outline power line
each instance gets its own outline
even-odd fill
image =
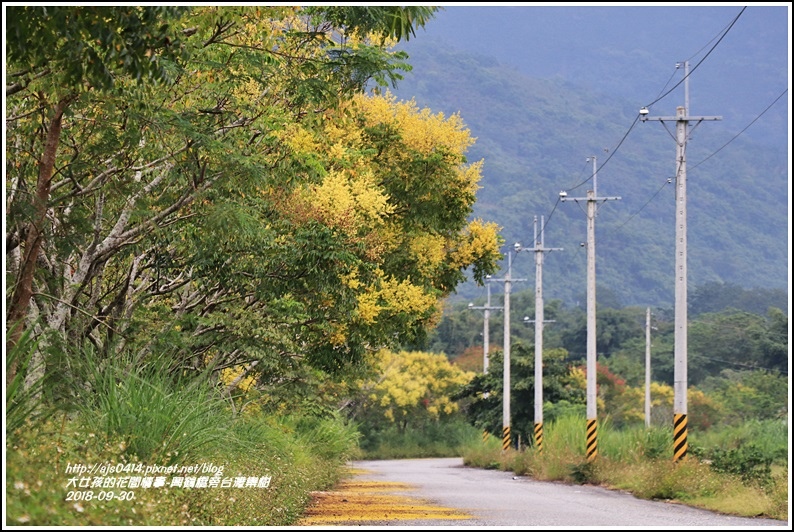
[[[666,179],[664,183],[639,210],[634,213],[625,221],[614,229],[619,230],[646,208],[649,203],[655,199],[658,195],[667,185],[672,183],[673,178],[671,177]]]
[[[560,203],[560,198],[561,197],[557,196],[557,200],[551,211],[551,213],[545,218],[545,222],[543,222],[540,231],[543,232],[550,221],[552,216]],[[588,165],[589,160],[586,160],[581,170],[580,171],[580,175],[584,174],[585,169]]]
[[[659,96],[644,108],[649,108],[672,92],[676,88],[682,84],[706,59],[716,48],[736,23],[746,8],[745,6],[739,13],[721,33],[717,41],[704,56],[689,72],[686,76],[667,91]],[[602,164],[586,179],[576,185],[564,190],[575,190],[590,181],[611,159],[615,155],[639,120],[641,115],[638,113],[633,122],[621,139],[617,146],[609,152],[611,153]],[[559,203],[559,199],[549,216],[544,227],[550,222],[551,216]],[[700,53],[708,44],[692,56],[693,57]],[[716,36],[709,41],[709,44],[717,38]],[[670,83],[668,81],[665,86]]]
[[[673,72],[670,77],[665,84],[662,89],[661,89],[657,98],[661,97],[667,87],[677,72],[679,68],[677,64],[676,66],[673,70]]]
[[[693,353],[693,358],[699,358],[713,361],[747,368],[757,370],[762,370],[772,372],[776,372],[780,373],[784,375],[788,375],[788,370],[777,368],[769,368],[756,365],[748,364],[732,361],[712,357],[698,353]]]
[[[677,83],[666,92],[662,92],[659,96],[645,107],[648,108],[661,100],[679,86],[705,61],[721,42],[739,19],[745,10],[746,5],[724,29],[709,41],[691,57],[695,57],[713,42],[716,41],[700,61]],[[615,148],[611,150],[610,155],[588,178],[565,190],[574,190],[582,186],[592,179],[607,164],[620,148],[643,114],[638,113],[634,120]],[[774,105],[787,91],[787,89],[779,96],[760,114],[741,131],[724,145],[706,158],[693,166],[695,168],[723,149],[745,131]],[[630,216],[627,220],[617,227],[618,230],[625,225],[644,210],[659,194],[667,184],[671,184],[673,177],[666,179],[663,184],[640,209]],[[541,229],[542,232],[548,225],[561,201],[559,196]],[[665,84],[665,88],[674,75],[675,71]],[[676,71],[681,65],[676,65]]]
[[[745,6],[728,26],[714,45],[709,50],[701,60],[690,70],[688,74],[666,92],[644,107],[649,108],[656,103],[665,97],[684,82],[708,57],[715,49],[733,27],[746,8]]]
[[[602,164],[585,180],[573,187],[565,189],[570,191],[578,188],[583,185],[589,181],[596,175],[598,171],[602,169],[617,152],[637,123],[641,115],[638,113],[634,120],[634,121],[626,132],[623,136],[618,144],[614,149],[610,151],[610,154]]]
[[[706,161],[718,153],[737,138],[743,133],[759,119],[781,98],[787,93],[788,89],[785,89],[778,97],[757,116],[744,128],[721,147],[702,160],[698,163],[692,166],[693,169]]]

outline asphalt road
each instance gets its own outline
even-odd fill
[[[356,461],[352,464],[354,469],[362,471],[355,476],[358,480],[408,483],[412,486],[411,495],[444,507],[460,509],[471,515],[471,519],[450,521],[436,520],[422,520],[379,522],[359,522],[358,525],[402,526],[487,527],[526,527],[639,528],[646,527],[654,529],[733,528],[741,529],[778,527],[787,530],[792,530],[789,522],[768,519],[735,517],[673,503],[638,499],[630,494],[598,487],[536,481],[526,477],[517,477],[507,472],[465,467],[461,458]]]

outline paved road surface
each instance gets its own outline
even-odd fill
[[[353,463],[353,469],[362,471],[356,475],[356,480],[406,483],[415,487],[410,496],[430,501],[440,506],[460,509],[471,515],[471,519],[450,521],[436,519],[380,522],[358,522],[357,525],[400,526],[439,526],[460,528],[470,526],[615,528],[619,527],[660,529],[725,528],[780,528],[791,531],[791,523],[768,519],[735,517],[666,502],[641,500],[627,493],[590,486],[567,485],[560,483],[535,481],[527,477],[514,477],[513,473],[465,467],[461,458],[358,461]]]

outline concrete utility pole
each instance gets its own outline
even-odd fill
[[[651,424],[651,395],[650,391],[651,375],[651,339],[650,332],[651,328],[650,323],[650,306],[646,310],[646,323],[645,327],[646,331],[646,353],[645,376],[645,424],[646,428],[649,428]]]
[[[491,306],[491,291],[490,284],[493,280],[488,276],[486,277],[487,295],[487,301],[485,306],[475,306],[471,302],[468,307],[470,310],[484,310],[483,345],[483,373],[487,373],[489,364],[489,319],[491,310],[500,310],[504,307],[496,306]]]
[[[512,255],[509,250],[507,254],[508,260],[508,266],[507,273],[504,279],[495,279],[495,281],[504,281],[504,301],[503,305],[504,315],[504,333],[503,356],[504,367],[503,372],[503,423],[502,446],[503,451],[507,450],[511,444],[511,415],[510,408],[511,392],[510,357],[510,303],[511,283],[514,281],[526,281],[526,279],[512,279]],[[517,242],[514,247],[517,253],[523,248]]]
[[[596,321],[595,242],[595,227],[596,205],[598,201],[620,200],[620,197],[597,197],[597,176],[596,157],[592,155],[593,171],[593,190],[587,191],[587,198],[567,198],[567,193],[563,191],[560,195],[562,201],[572,200],[577,202],[586,199],[587,205],[587,332],[586,409],[587,413],[586,432],[586,452],[588,461],[594,460],[597,456],[597,408],[596,401],[597,397],[596,378]]]
[[[674,387],[673,458],[676,462],[685,457],[688,449],[687,438],[687,254],[686,201],[686,146],[689,135],[689,121],[701,122],[721,120],[720,116],[689,116],[689,64],[687,60],[683,64],[685,71],[685,106],[676,108],[676,117],[649,117],[647,108],[640,109],[640,118],[643,122],[651,120],[663,122],[675,120],[676,124],[676,207],[675,294]]]
[[[541,229],[538,233],[538,219],[535,215],[534,220],[535,263],[536,267],[535,298],[535,357],[534,361],[535,365],[534,372],[535,379],[534,402],[534,435],[537,452],[542,452],[543,432],[543,377],[542,364],[543,342],[544,307],[542,291],[542,276],[543,254],[550,251],[561,251],[563,248],[544,248],[544,230],[543,217],[541,217]]]
[[[491,306],[491,296],[490,283],[494,281],[490,275],[486,276],[487,296],[487,301],[485,306],[474,306],[473,303],[469,303],[468,308],[474,310],[484,310],[483,347],[483,372],[485,375],[488,371],[489,363],[489,319],[491,310],[500,310],[504,307],[495,306]],[[489,436],[487,429],[483,431],[482,437],[483,441],[487,440]],[[487,398],[490,395],[489,392],[485,392],[483,397]]]

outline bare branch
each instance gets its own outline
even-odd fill
[[[224,392],[228,394],[254,369],[258,364],[260,360],[255,360],[249,364],[245,368],[225,389]]]
[[[46,69],[28,78],[26,78],[6,88],[6,95],[7,97],[22,91],[22,90],[26,89],[30,82],[34,80],[44,76],[50,73],[50,69]]]
[[[118,332],[111,326],[109,324],[81,308],[74,305],[69,302],[46,293],[40,292],[33,292],[32,295],[37,296],[43,297],[57,302],[81,313],[91,318],[96,320],[110,330],[118,334]]]
[[[43,105],[38,107],[26,113],[24,113],[20,115],[10,116],[5,118],[5,121],[8,122],[15,121],[26,117],[39,112],[43,110],[44,109]]]

